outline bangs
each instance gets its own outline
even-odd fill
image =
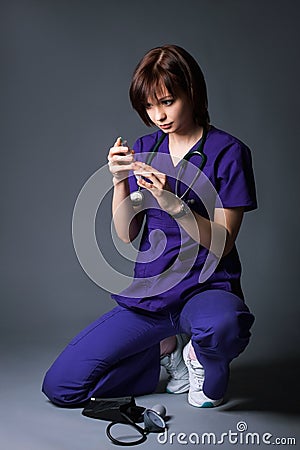
[[[166,90],[172,97],[176,98],[179,88],[178,81],[174,75],[161,69],[159,66],[156,71],[150,71],[146,74],[140,80],[140,85],[136,92],[136,101],[140,103],[144,108],[149,101],[149,99],[157,101],[159,97],[167,96]]]

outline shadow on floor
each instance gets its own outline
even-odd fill
[[[300,415],[300,394],[298,386],[300,375],[300,360],[284,360],[263,364],[255,364],[232,367],[231,372],[229,385],[224,404],[220,408],[224,411],[261,411],[286,414],[289,415]],[[166,374],[162,371],[159,383],[155,392],[158,393],[164,393],[167,382]]]
[[[244,410],[251,411],[264,411],[294,415],[300,415],[300,397],[298,385],[300,377],[300,360],[285,360],[263,364],[254,364],[238,367],[233,367],[231,370],[230,382],[226,398],[229,401],[228,408],[224,404],[224,410],[233,411],[239,411]]]

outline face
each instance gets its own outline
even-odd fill
[[[174,98],[167,90],[165,87],[162,87],[157,95],[157,98],[149,98],[146,107],[147,114],[153,123],[166,133],[172,133],[183,134],[187,133],[195,127],[195,124],[193,118],[193,112],[191,103],[186,94],[182,92]]]

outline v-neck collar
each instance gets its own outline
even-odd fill
[[[164,140],[164,144],[166,152],[169,156],[170,162],[172,166],[173,169],[175,170],[179,168],[181,163],[186,156],[191,152],[192,152],[199,146],[201,141],[203,137],[203,133],[201,137],[181,158],[178,158],[178,160],[176,164],[174,164],[173,159],[170,152],[169,145],[169,135],[166,136]],[[207,132],[206,140],[212,128],[212,126],[211,125],[209,129]]]

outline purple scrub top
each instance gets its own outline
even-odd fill
[[[151,194],[143,189],[145,197],[143,206],[145,217],[138,255],[134,269],[134,277],[130,286],[121,292],[111,296],[122,306],[152,311],[166,310],[171,311],[181,308],[193,295],[208,289],[222,289],[233,293],[244,299],[240,283],[241,273],[241,264],[235,244],[230,253],[220,259],[210,276],[202,282],[200,275],[208,256],[209,251],[191,238],[174,219],[161,209]],[[243,207],[246,212],[257,208],[255,185],[250,149],[235,137],[211,125],[202,151],[208,156],[202,173],[197,179],[193,187],[184,198],[191,209],[205,217],[212,219],[215,207],[231,208],[236,207]],[[150,165],[167,175],[173,193],[175,191],[176,178],[180,172],[177,194],[182,195],[197,173],[201,161],[199,155],[192,155],[186,170],[182,171],[180,163],[174,166],[169,152],[168,137],[166,135]],[[136,159],[146,162],[149,154],[163,133],[158,131],[138,139],[134,145]],[[129,178],[130,192],[136,191],[138,187],[133,174]],[[198,141],[190,151],[195,150],[199,145]]]

